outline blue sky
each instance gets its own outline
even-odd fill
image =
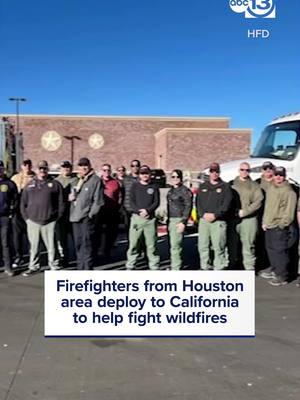
[[[228,116],[232,118],[231,126],[241,128],[254,128],[254,143],[261,128],[275,116],[299,110],[300,68],[299,46],[300,28],[300,2],[296,0],[277,0],[277,19],[247,19],[231,10],[227,0],[204,1],[200,0],[154,0],[150,1],[124,0],[64,0],[38,1],[0,0],[0,36],[2,53],[0,67],[0,113],[14,113],[14,105],[6,99],[12,96],[25,96],[29,102],[22,104],[21,113],[63,114]],[[267,39],[247,39],[247,29],[270,29],[271,37]]]

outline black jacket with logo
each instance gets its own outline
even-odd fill
[[[220,179],[216,185],[211,184],[209,181],[200,184],[196,200],[197,212],[199,218],[202,218],[205,213],[214,213],[217,220],[226,220],[231,204],[233,197],[232,191],[229,184],[225,182]]]
[[[18,198],[18,192],[17,187],[15,183],[5,176],[1,179],[0,177],[0,216],[8,216],[12,214],[15,210],[17,206]]]
[[[182,218],[182,223],[186,224],[190,216],[192,207],[192,193],[185,185],[181,185],[177,188],[173,187],[169,190],[167,196],[168,218]]]
[[[159,189],[155,184],[150,183],[146,185],[141,184],[140,182],[137,182],[132,185],[130,193],[130,207],[133,213],[138,214],[140,209],[146,209],[151,219],[154,217],[155,210],[158,208],[160,200]]]
[[[28,219],[38,224],[43,225],[57,220],[62,217],[64,210],[63,188],[60,183],[56,180],[49,178],[41,180],[36,177],[23,189],[21,200],[21,213],[25,221]]]

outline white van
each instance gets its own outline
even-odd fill
[[[224,181],[229,181],[235,178],[238,174],[239,164],[244,161],[248,162],[251,167],[251,175],[252,179],[256,179],[260,177],[262,164],[266,161],[270,161],[277,166],[284,166],[287,171],[287,176],[292,183],[300,184],[300,153],[299,149],[300,145],[300,112],[289,114],[275,119],[269,123],[262,133],[258,142],[250,158],[241,160],[237,160],[221,164],[221,176]],[[204,170],[204,175],[208,174],[208,170]]]

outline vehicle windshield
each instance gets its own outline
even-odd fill
[[[272,158],[276,159],[287,160],[293,160],[295,157],[299,148],[300,136],[300,121],[294,121],[292,122],[288,122],[271,125],[266,127],[261,136],[253,152],[252,157]]]

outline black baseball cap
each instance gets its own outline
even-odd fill
[[[212,172],[218,172],[219,174],[220,170],[220,164],[216,162],[212,162],[209,167],[209,171]]]
[[[267,161],[263,163],[262,168],[263,170],[270,169],[274,170],[275,167],[273,163],[269,161]]]
[[[78,162],[78,166],[91,166],[90,160],[88,159],[89,158],[84,157],[80,158]]]
[[[286,177],[286,168],[282,166],[278,166],[280,167],[276,167],[274,171],[275,176],[276,175],[279,175],[285,177]]]
[[[143,165],[140,167],[139,174],[150,174],[151,172],[150,167],[147,165]]]
[[[43,168],[48,169],[48,162],[45,160],[41,160],[38,164],[38,168]]]
[[[70,161],[66,160],[65,160],[61,162],[60,166],[63,168],[72,168],[72,165]]]

